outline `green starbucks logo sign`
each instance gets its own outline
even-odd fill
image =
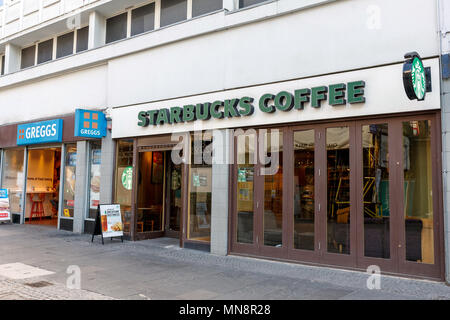
[[[133,168],[130,166],[125,168],[122,174],[121,179],[123,187],[127,190],[131,190],[132,188],[132,178]]]
[[[417,52],[412,52],[405,55],[405,57],[408,60],[404,63],[403,70],[403,79],[405,91],[407,95],[410,100],[415,100],[424,101],[427,90],[426,73],[423,64],[422,60]]]
[[[421,59],[416,57],[413,61],[411,74],[414,91],[418,100],[423,100],[425,96],[426,88],[426,79],[425,72]]]

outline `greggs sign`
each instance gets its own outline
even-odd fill
[[[63,119],[55,119],[57,120],[52,120],[34,123],[18,125],[17,130],[17,145],[26,145],[47,143],[58,142],[62,142],[63,128]]]

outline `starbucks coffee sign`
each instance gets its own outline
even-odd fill
[[[410,100],[414,100],[423,101],[425,98],[427,89],[426,80],[426,74],[425,69],[423,65],[422,60],[417,52],[412,52],[405,55],[405,58],[408,60],[404,63],[403,70],[403,80],[405,91],[407,95]]]
[[[365,93],[366,82],[361,80],[345,83],[337,83],[330,85],[325,85],[309,88],[303,88],[292,90],[284,90],[277,92],[267,92],[256,98],[249,96],[244,96],[240,98],[233,98],[202,103],[181,105],[168,108],[164,108],[151,110],[140,110],[137,116],[138,120],[138,126],[143,127],[191,122],[199,120],[234,118],[252,116],[255,110],[255,106],[263,113],[272,114],[276,112],[292,112],[304,110],[305,106],[316,109],[320,108],[322,104],[326,103],[330,106],[335,107],[357,104],[362,104],[366,102]]]

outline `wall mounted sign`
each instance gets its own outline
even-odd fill
[[[404,87],[406,94],[410,100],[424,101],[427,90],[426,73],[422,60],[417,52],[406,53],[405,57],[407,60],[403,66],[403,79]]]
[[[107,124],[106,118],[104,113],[100,111],[96,111],[80,109],[77,109],[75,113],[75,125],[74,136],[78,137],[95,138],[101,138],[106,136]]]
[[[313,108],[320,108],[322,102],[328,101],[329,105],[334,106],[344,106],[347,104],[365,103],[364,91],[365,87],[365,81],[357,81],[346,83],[339,83],[327,86],[321,86],[310,88],[299,89],[292,92],[286,91],[282,91],[278,93],[267,93],[262,95],[257,101],[258,106],[261,111],[265,113],[286,112],[293,110],[303,110],[307,102]],[[222,101],[207,102],[202,104],[178,106],[156,110],[142,111],[138,112],[138,126],[145,127],[152,125],[160,125],[181,123],[199,120],[208,120],[212,118],[219,119],[247,116],[251,116],[254,112],[254,106],[255,98],[247,96],[246,97],[229,99]]]
[[[17,130],[17,145],[26,145],[47,143],[58,142],[62,142],[63,128],[63,119],[55,119],[57,120],[52,120],[34,123],[18,125]]]
[[[10,206],[8,189],[0,189],[0,221],[10,221],[11,219]]]

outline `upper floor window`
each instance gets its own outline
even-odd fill
[[[242,8],[250,6],[256,4],[261,3],[266,1],[268,0],[239,0],[239,8]]]
[[[49,40],[45,41],[38,44],[38,52],[37,63],[39,64],[52,60],[53,56],[53,38]]]
[[[148,31],[155,29],[155,3],[150,3],[150,4],[140,7],[136,9],[132,10],[131,17],[131,34],[132,36]]]
[[[1,69],[0,75],[4,75],[5,73],[5,56],[4,54],[1,58],[1,62],[0,71]]]
[[[56,58],[59,58],[67,56],[73,54],[74,48],[74,32],[72,32],[62,35],[57,38],[57,49]]]
[[[193,0],[192,3],[192,16],[195,17],[211,12],[219,10],[223,8],[223,0]]]
[[[114,42],[115,41],[126,38],[127,36],[127,18],[128,14],[126,11],[125,13],[115,16],[106,20],[106,43]]]
[[[177,22],[182,21],[187,19],[187,0],[161,0],[161,9],[160,26],[163,27]]]
[[[88,49],[88,44],[89,30],[89,26],[87,26],[83,28],[77,30],[76,51],[77,53],[80,52],[84,51]]]
[[[35,65],[35,57],[36,47],[34,44],[33,46],[26,48],[22,49],[21,54],[21,69],[27,68]]]

